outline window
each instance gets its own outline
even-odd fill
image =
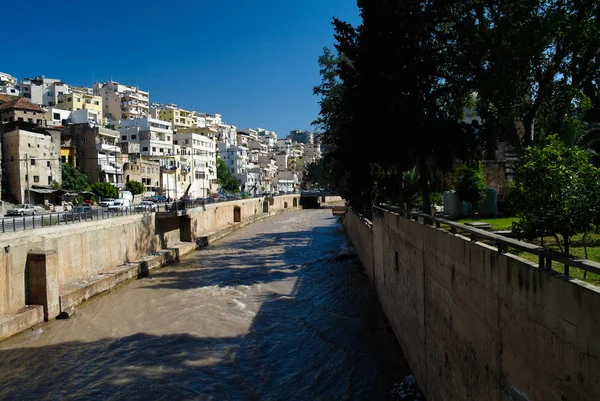
[[[172,142],[176,145],[179,143],[177,142],[179,141],[175,140]],[[169,137],[168,136],[168,138],[169,138]]]
[[[164,149],[163,148],[159,148],[159,151],[162,153],[164,153]]]
[[[156,152],[156,147],[152,147],[152,152]]]
[[[33,118],[28,118],[28,122],[30,123],[34,123],[34,122]]]
[[[67,161],[66,156],[61,156],[61,161],[62,163],[66,163]]]
[[[54,106],[54,102],[53,101],[49,101],[49,106]]]
[[[167,135],[167,141],[170,141],[171,140],[171,136]]]
[[[135,140],[137,137],[137,135],[132,135],[132,140]]]
[[[49,167],[50,169],[51,165],[50,161],[47,161],[47,167]]]
[[[33,158],[31,158],[31,165],[36,165],[36,160]]]
[[[51,185],[53,180],[52,181],[52,176],[48,176],[48,185]]]
[[[79,104],[81,102],[81,98],[76,98],[76,100]]]
[[[19,116],[18,121],[23,122],[24,120],[21,116],[20,118]]]
[[[142,150],[144,151],[148,151],[148,147],[143,147]]]
[[[61,113],[53,113],[53,119],[55,120],[59,120],[61,119],[60,114]]]
[[[122,135],[122,137],[121,137],[123,141],[127,140],[127,136],[126,135]]]
[[[99,101],[95,101],[94,103],[95,105],[99,105]]]
[[[34,176],[33,179],[34,177],[34,182],[39,182],[39,176]]]
[[[87,104],[91,104],[91,100],[90,99],[86,99],[85,102]]]

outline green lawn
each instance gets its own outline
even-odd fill
[[[507,230],[511,229],[513,221],[518,221],[518,218],[514,217],[500,217],[496,218],[470,218],[460,219],[456,221],[463,224],[471,222],[480,222],[487,223],[492,225],[493,230]]]

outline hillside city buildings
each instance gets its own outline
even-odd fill
[[[252,194],[267,192],[291,192],[299,190],[305,168],[308,164],[318,162],[322,155],[321,144],[312,132],[294,130],[285,138],[279,138],[275,132],[262,128],[240,128],[224,121],[222,115],[180,108],[174,103],[162,104],[150,102],[150,94],[147,90],[113,81],[95,83],[90,87],[73,86],[59,79],[40,76],[18,80],[12,75],[0,72],[0,133],[2,142],[0,190],[4,199],[14,202],[55,203],[66,191],[57,190],[62,182],[61,163],[70,163],[88,177],[88,182],[107,182],[120,189],[130,180],[141,182],[145,189],[144,196],[161,195],[174,199],[186,196],[193,198],[208,196],[221,190],[217,181],[218,159],[239,182],[239,190]]]

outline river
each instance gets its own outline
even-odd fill
[[[181,262],[155,272],[149,277],[131,282],[80,306],[74,316],[67,320],[49,322],[0,343],[0,400],[120,399],[135,400],[383,400],[387,399],[422,400],[402,353],[389,329],[373,291],[344,235],[342,226],[329,210],[305,210],[285,214],[250,225],[207,248],[183,257]]]

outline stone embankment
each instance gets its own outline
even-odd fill
[[[94,296],[107,291],[126,281],[144,276],[150,271],[178,260],[181,255],[206,246],[218,239],[253,222],[287,211],[301,209],[299,195],[285,195],[269,199],[259,198],[212,204],[182,212],[164,212],[125,216],[121,218],[93,221],[66,226],[48,227],[1,235],[0,280],[0,340],[47,320],[70,316],[74,311],[74,307]]]
[[[375,207],[372,223],[348,208],[344,223],[347,234],[354,245],[419,385],[429,400],[600,400],[600,288],[537,266],[526,260],[470,238],[412,220],[390,211]]]

